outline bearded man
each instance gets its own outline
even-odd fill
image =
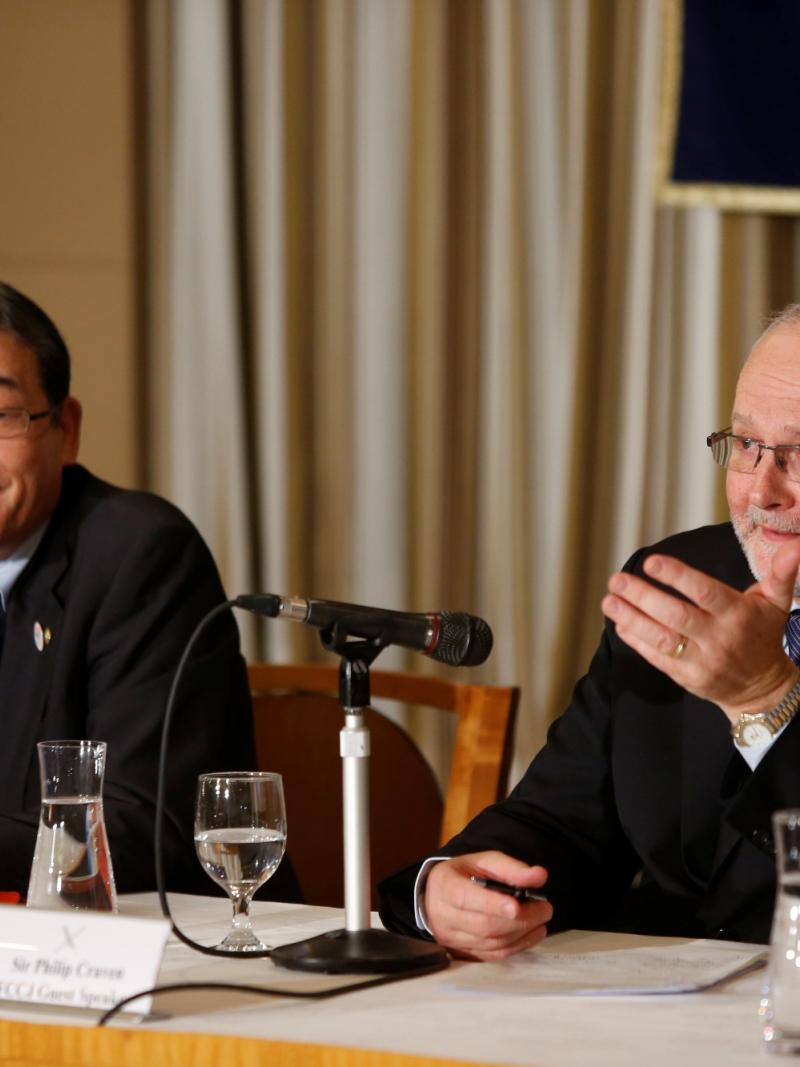
[[[538,944],[549,930],[575,927],[751,941],[768,941],[775,891],[775,864],[770,815],[777,809],[800,807],[800,669],[800,644],[789,612],[800,597],[800,305],[793,304],[773,320],[751,351],[738,380],[730,427],[707,438],[713,460],[725,468],[731,522],[679,534],[634,554],[622,572],[612,575],[601,607],[607,619],[601,643],[566,712],[552,726],[546,744],[508,798],[481,813],[436,856],[387,880],[381,885],[381,915],[388,928],[434,938],[460,956],[494,960]],[[522,900],[474,882],[476,876],[535,891],[539,899]]]

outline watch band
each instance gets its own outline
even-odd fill
[[[794,717],[800,708],[800,677],[797,682],[776,706],[768,711],[756,713],[742,713],[736,723],[732,724],[731,729],[732,738],[740,745],[748,745],[742,731],[749,725],[758,725],[764,727],[772,737]]]

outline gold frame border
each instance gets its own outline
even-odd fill
[[[656,147],[656,198],[661,201],[662,191],[672,183],[669,178],[676,136],[681,67],[680,60],[683,31],[683,8],[681,0],[662,0],[661,34],[662,38],[661,71],[661,83],[659,125]]]

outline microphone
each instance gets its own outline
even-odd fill
[[[385,642],[421,652],[433,659],[454,666],[464,665],[473,666],[485,662],[492,648],[493,637],[490,627],[483,619],[463,613],[446,612],[421,614],[400,612],[333,601],[280,596],[272,594],[239,595],[233,602],[234,606],[271,618],[284,618],[326,630],[344,622],[348,635],[366,639],[379,638]]]

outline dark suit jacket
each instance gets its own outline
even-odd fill
[[[192,524],[174,506],[150,494],[117,489],[93,477],[82,466],[65,469],[61,499],[37,551],[10,593],[0,671],[0,888],[26,890],[37,829],[40,792],[36,741],[86,737],[107,742],[104,809],[117,888],[123,892],[154,888],[153,834],[158,752],[165,705],[177,663],[196,624],[225,597],[212,556]],[[224,613],[209,624],[187,664],[172,723],[168,761],[164,841],[167,878],[172,889],[212,889],[194,853],[192,826],[196,778],[201,771],[255,768],[251,702],[236,626],[230,613]],[[52,634],[49,642],[40,652],[33,637],[36,622]]]
[[[578,683],[567,711],[552,725],[547,742],[509,797],[478,815],[443,851],[451,855],[497,848],[527,862],[544,864],[551,872],[546,891],[554,906],[553,930],[568,927],[634,930],[642,932],[768,941],[775,888],[774,859],[770,815],[776,809],[800,806],[800,715],[792,721],[753,773],[733,745],[728,719],[716,705],[694,697],[648,664],[616,637],[613,626],[608,623],[587,675]],[[640,574],[642,562],[651,551],[673,555],[740,590],[754,581],[729,523],[678,535],[634,555],[626,568]],[[418,866],[397,874],[381,884],[381,917],[390,928],[415,933],[411,891]]]

